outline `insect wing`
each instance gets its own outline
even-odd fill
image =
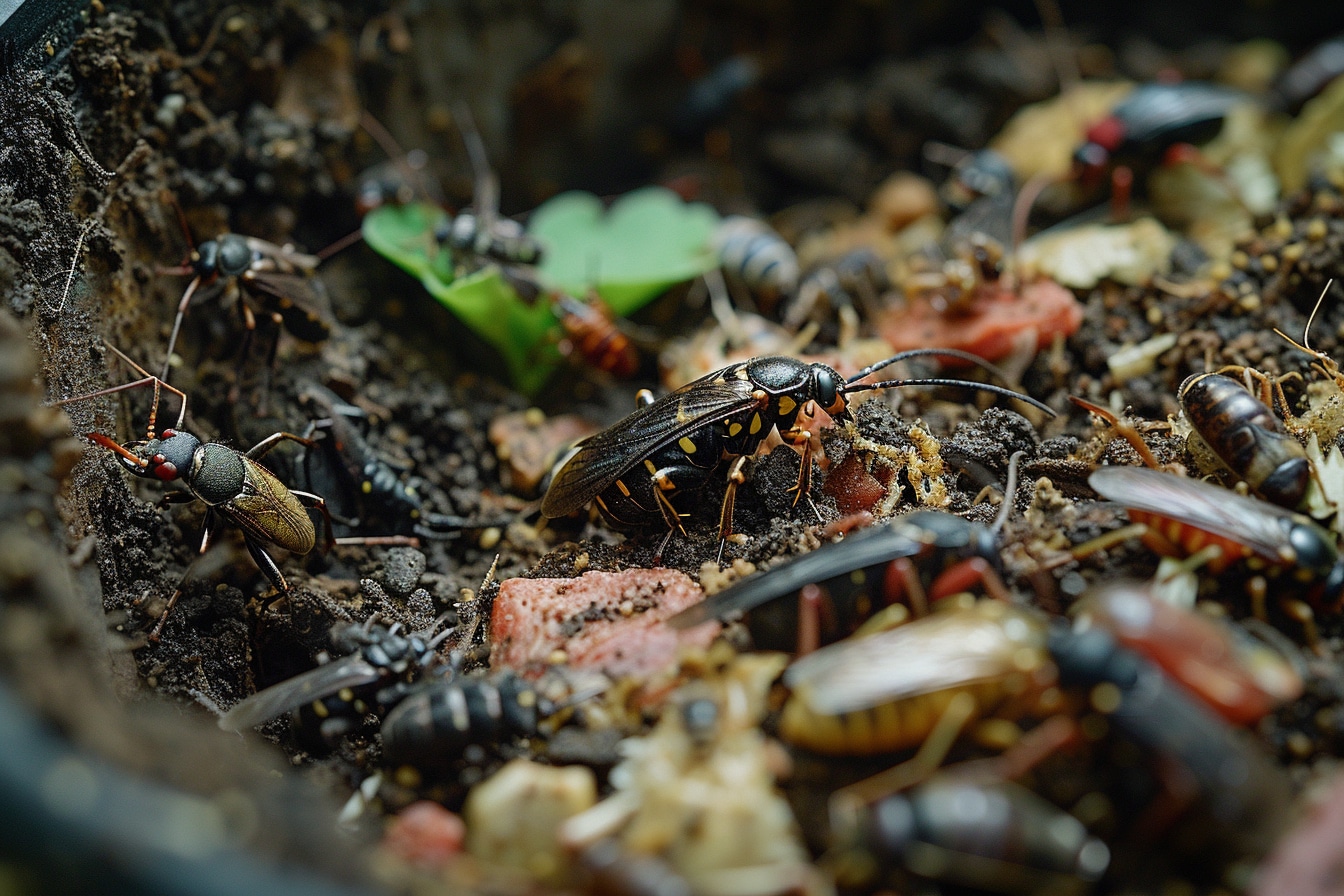
[[[258,270],[290,273],[304,275],[312,274],[321,262],[319,256],[302,253],[255,237],[245,237],[245,241],[255,257],[253,267]]]
[[[649,454],[701,427],[716,417],[729,415],[754,404],[751,381],[724,375],[737,366],[707,375],[636,411],[621,421],[579,443],[566,464],[557,471],[542,503],[541,513],[548,518],[562,517],[578,511]]]
[[[214,509],[224,515],[241,529],[257,538],[298,554],[308,553],[315,546],[316,534],[312,520],[301,503],[269,470],[249,458],[244,458],[248,472],[244,492],[226,504],[215,505]]]
[[[685,629],[715,618],[721,619],[731,613],[751,610],[778,598],[795,593],[807,584],[817,583],[858,570],[918,554],[931,543],[919,537],[924,533],[919,527],[910,525],[902,518],[885,525],[870,528],[850,536],[844,540],[795,557],[758,575],[742,580],[671,617],[667,622],[674,629]]]
[[[940,613],[897,628],[860,638],[853,638],[825,647],[794,662],[784,674],[784,683],[816,713],[828,715],[855,712],[898,700],[990,680],[1019,670],[1023,647],[1043,650],[1046,630],[1037,618],[1003,604],[983,602],[970,610]]]
[[[1115,110],[1115,114],[1125,121],[1127,139],[1138,144],[1161,138],[1180,137],[1185,131],[1211,127],[1216,128],[1231,108],[1249,99],[1243,93],[1211,84],[1193,82],[1179,85],[1151,84],[1135,89]]]
[[[319,289],[319,282],[310,275],[278,271],[250,270],[240,278],[249,290],[274,300],[269,303],[282,317],[286,328],[297,337],[312,342],[322,341],[330,335],[331,329],[329,306],[325,296]]]
[[[1292,548],[1288,538],[1290,525],[1309,522],[1307,518],[1263,501],[1243,496],[1224,488],[1193,479],[1137,467],[1104,467],[1093,472],[1089,478],[1091,487],[1108,500],[1142,511],[1149,512],[1242,544],[1268,560],[1279,563]]]
[[[360,687],[376,682],[380,677],[381,671],[357,653],[304,672],[249,696],[224,713],[218,720],[220,727],[227,730],[242,731],[256,726],[309,703],[337,693],[343,689]]]

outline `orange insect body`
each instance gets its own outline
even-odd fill
[[[631,378],[638,372],[639,354],[631,341],[619,328],[609,309],[599,300],[584,302],[562,295],[555,303],[555,311],[572,350],[591,366],[620,378]]]
[[[1207,566],[1211,574],[1218,575],[1224,572],[1235,563],[1255,555],[1255,551],[1245,544],[1232,538],[1219,535],[1197,527],[1189,523],[1156,513],[1131,508],[1126,509],[1132,521],[1148,526],[1148,531],[1140,538],[1148,548],[1161,555],[1180,558],[1192,555],[1211,545],[1216,545],[1222,549],[1218,556],[1209,560]]]

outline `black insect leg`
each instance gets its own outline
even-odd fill
[[[270,316],[272,321],[272,336],[266,358],[264,369],[264,380],[260,398],[257,407],[257,413],[263,416],[268,413],[270,391],[277,369],[278,353],[284,320],[281,314],[273,311]],[[239,356],[238,381],[241,382],[243,367],[246,360],[246,354]]]
[[[237,403],[240,395],[244,364],[255,336],[256,328],[256,319],[244,296],[244,292],[234,281],[230,281],[229,288],[234,294],[239,313],[242,318],[245,329],[239,352],[239,361],[235,373],[235,380],[230,389],[228,399],[230,403]]]
[[[281,592],[288,592],[290,588],[274,559],[269,554],[257,540],[245,535],[244,540],[250,554],[258,567],[277,590]]]

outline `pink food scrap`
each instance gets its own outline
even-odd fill
[[[715,621],[680,632],[669,628],[663,621],[705,597],[700,586],[684,573],[669,569],[629,569],[618,573],[589,572],[575,579],[510,579],[503,582],[493,606],[491,668],[527,669],[555,661],[560,650],[571,667],[600,670],[614,676],[653,674],[674,665],[681,646],[704,647],[714,640],[720,625]]]
[[[465,835],[465,826],[461,818],[438,803],[422,800],[409,805],[393,818],[383,837],[383,847],[406,862],[425,868],[439,868],[462,852]]]
[[[878,331],[896,351],[929,347],[952,348],[970,352],[990,361],[1002,359],[1011,353],[1024,333],[1035,331],[1037,351],[1050,345],[1056,335],[1071,336],[1081,325],[1084,310],[1069,290],[1051,280],[1039,280],[1022,286],[1020,295],[1010,287],[997,285],[981,287],[965,311],[948,311],[935,305],[936,297],[927,295],[913,296],[905,306],[888,311],[878,322]]]

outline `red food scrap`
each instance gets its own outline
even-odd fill
[[[462,851],[465,835],[465,825],[460,817],[436,802],[424,800],[410,804],[394,818],[385,831],[382,844],[385,849],[402,860],[423,868],[434,869],[442,866]]]
[[[878,331],[896,351],[931,347],[954,348],[973,353],[990,361],[1004,358],[1012,352],[1022,334],[1035,331],[1037,351],[1051,344],[1056,335],[1069,336],[1079,330],[1084,310],[1068,289],[1050,280],[1039,280],[1023,286],[1019,296],[1011,287],[987,284],[976,293],[965,312],[950,312],[936,306],[936,295],[921,295],[911,298],[904,307],[890,310],[878,322]],[[949,359],[943,363],[953,366],[957,363]]]
[[[705,597],[699,585],[679,570],[661,569],[629,569],[618,573],[590,572],[573,579],[510,579],[503,582],[493,606],[491,668],[527,669],[552,662],[557,651],[563,651],[565,660],[573,667],[599,669],[613,675],[650,675],[675,664],[680,646],[706,647],[719,632],[716,621],[679,632],[664,625],[664,620]]]
[[[891,470],[884,468],[871,472],[858,452],[851,452],[829,472],[822,489],[824,493],[835,498],[839,510],[846,515],[872,510],[887,494],[893,475]]]

